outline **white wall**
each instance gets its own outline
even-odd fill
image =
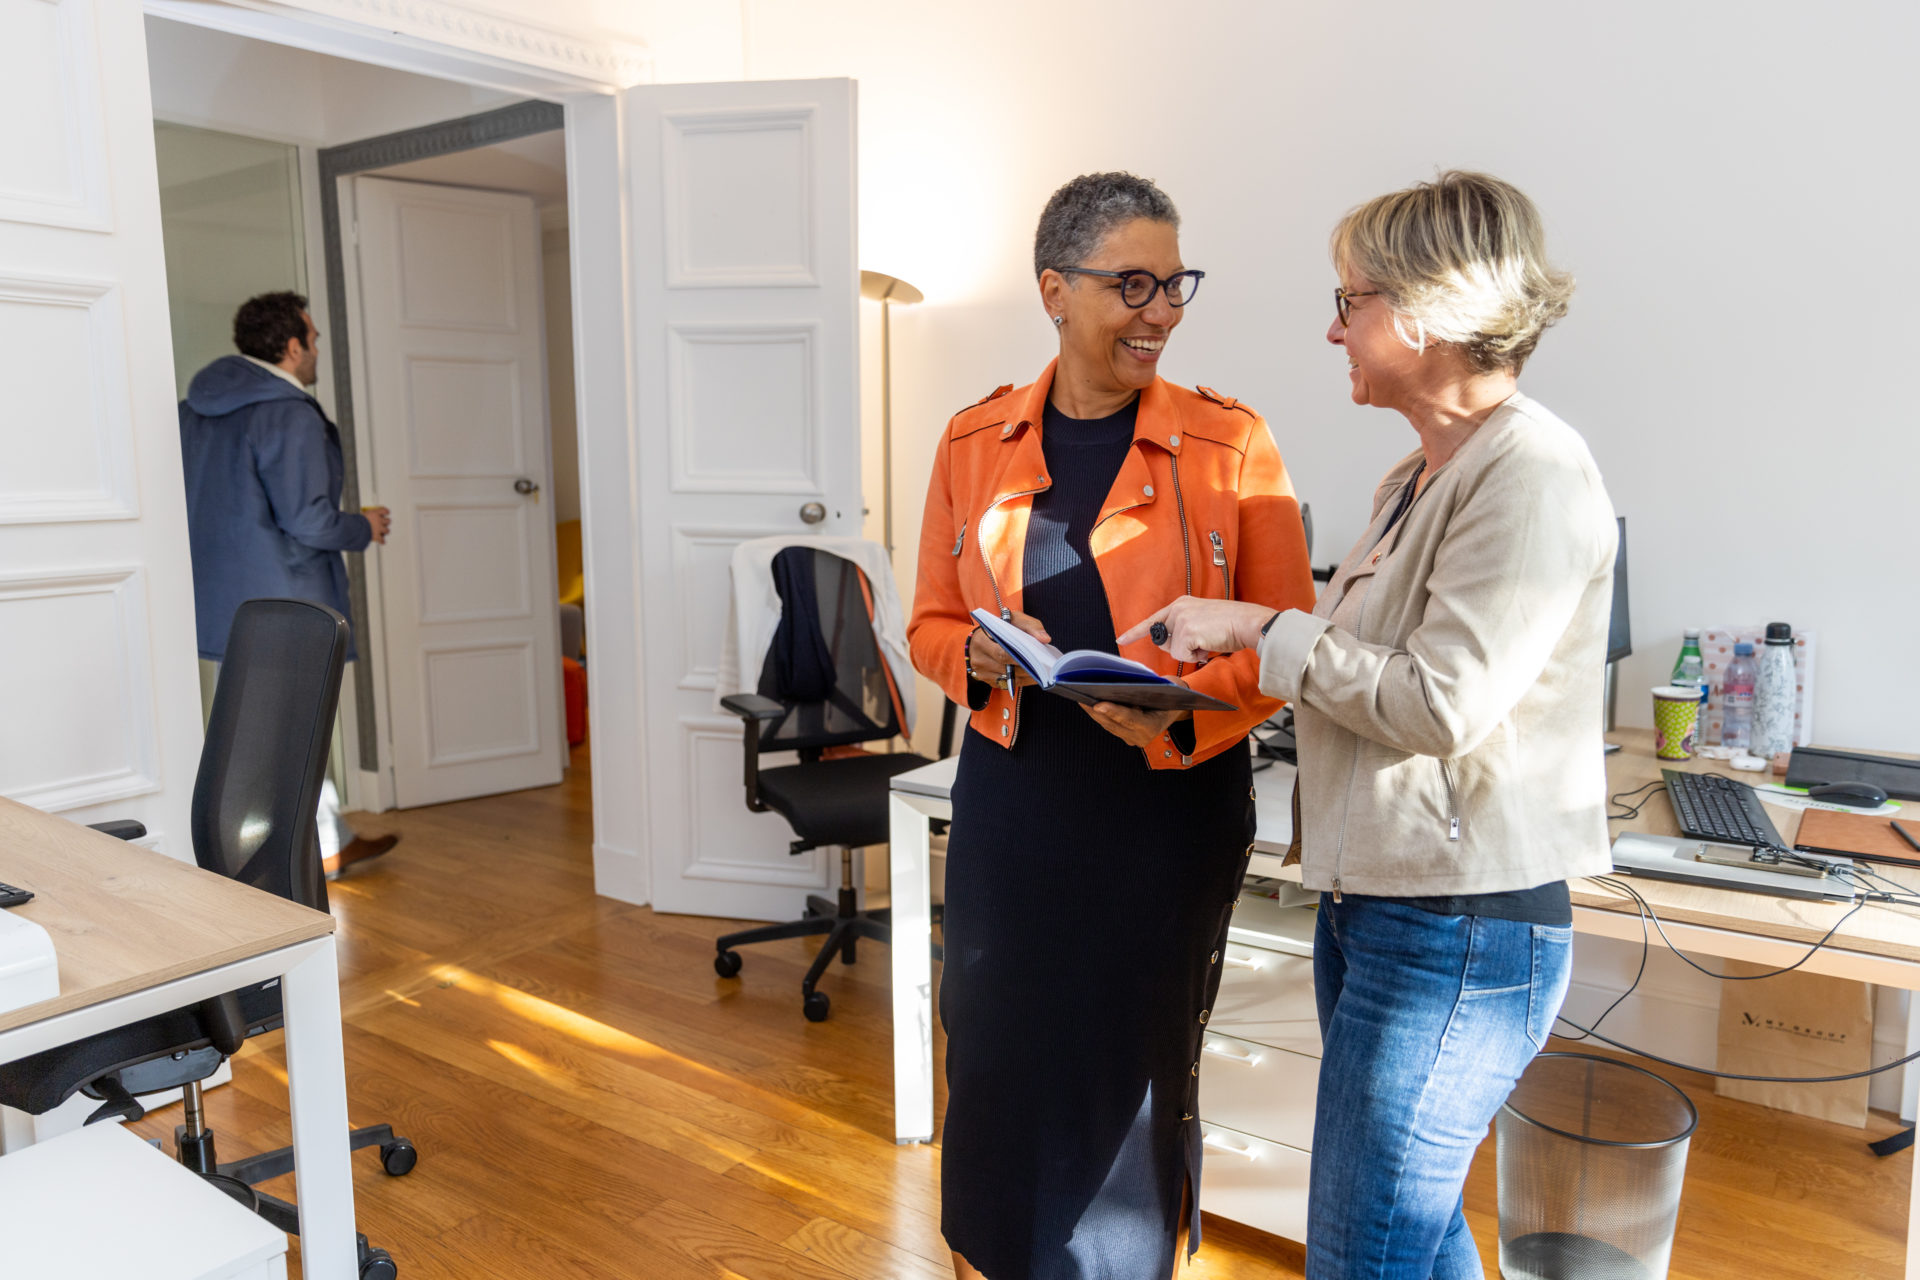
[[[1622,721],[1650,724],[1644,689],[1666,675],[1684,625],[1778,617],[1821,633],[1815,728],[1823,741],[1920,750],[1920,686],[1889,662],[1920,630],[1920,594],[1897,585],[1915,542],[1910,481],[1920,470],[1920,435],[1897,387],[1914,339],[1907,301],[1918,272],[1908,223],[1916,184],[1906,131],[1915,106],[1906,65],[1920,9],[1890,0],[1839,6],[1625,3],[1597,10],[1500,2],[1444,6],[1393,0],[1357,11],[1301,3],[1162,6],[1130,0],[906,6],[874,0],[746,1],[746,68],[753,78],[846,75],[860,80],[862,264],[911,280],[929,301],[895,312],[895,417],[902,513],[895,541],[913,547],[931,442],[948,416],[1001,382],[1030,380],[1052,349],[1030,278],[1031,228],[1050,190],[1080,171],[1126,167],[1163,183],[1185,214],[1184,255],[1211,274],[1165,362],[1172,380],[1213,385],[1263,410],[1316,521],[1318,559],[1334,558],[1357,536],[1375,478],[1414,441],[1401,419],[1347,404],[1343,359],[1323,343],[1334,279],[1324,248],[1329,227],[1348,206],[1451,165],[1483,168],[1519,183],[1542,206],[1555,256],[1581,280],[1571,315],[1543,344],[1522,385],[1586,433],[1630,528],[1636,654],[1623,671]]]
[[[1819,630],[1818,738],[1865,748],[1920,750],[1920,687],[1900,665],[1920,631],[1920,592],[1909,585],[1920,437],[1901,387],[1917,334],[1907,306],[1920,265],[1907,224],[1917,187],[1907,130],[1916,107],[1907,66],[1920,10],[1889,0],[1819,10],[1780,3],[1553,7],[1505,1],[1446,6],[1391,0],[1356,11],[1295,2],[1163,6],[1128,0],[904,6],[873,0],[746,0],[746,73],[755,78],[849,75],[860,80],[862,265],[911,280],[929,299],[893,315],[897,572],[908,595],[931,445],[949,415],[1001,383],[1030,381],[1054,349],[1031,282],[1032,225],[1051,190],[1078,172],[1121,167],[1155,178],[1182,207],[1185,260],[1211,274],[1166,357],[1167,377],[1215,386],[1261,409],[1316,520],[1316,559],[1336,559],[1359,533],[1376,477],[1415,442],[1402,419],[1347,403],[1343,358],[1323,342],[1335,280],[1324,249],[1329,228],[1348,206],[1451,166],[1484,168],[1522,185],[1544,210],[1553,252],[1581,281],[1569,318],[1546,338],[1522,385],[1586,433],[1629,530],[1636,653],[1622,671],[1621,721],[1650,724],[1645,688],[1664,679],[1685,625],[1778,618]],[[1641,989],[1608,1022],[1623,1038],[1688,1061],[1711,1061],[1719,984],[1658,954]],[[1570,1014],[1593,1017],[1630,981],[1639,948],[1583,937]],[[1905,998],[1881,995],[1877,1061],[1904,1046]],[[1875,1105],[1896,1105],[1897,1076],[1876,1080]],[[923,714],[919,747],[930,749],[938,717]]]

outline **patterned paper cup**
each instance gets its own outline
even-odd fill
[[[1695,749],[1700,694],[1698,689],[1681,686],[1661,686],[1653,689],[1657,757],[1666,760],[1685,760],[1693,757]]]

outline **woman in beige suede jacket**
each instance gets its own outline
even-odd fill
[[[1420,446],[1390,471],[1373,496],[1371,522],[1310,613],[1182,597],[1119,638],[1149,635],[1182,662],[1256,647],[1263,691],[1293,703],[1299,747],[1295,845],[1306,887],[1321,891],[1313,970],[1323,1041],[1310,1191],[1307,1276],[1462,1279],[1483,1274],[1460,1207],[1460,1187],[1489,1121],[1545,1038],[1566,990],[1572,941],[1567,879],[1609,870],[1600,705],[1617,525],[1599,473],[1580,435],[1517,388],[1517,375],[1545,329],[1564,313],[1573,281],[1547,264],[1538,212],[1519,190],[1487,175],[1453,172],[1355,208],[1333,232],[1337,317],[1326,336],[1346,353],[1353,402],[1398,411],[1415,430]]]

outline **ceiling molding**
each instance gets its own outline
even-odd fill
[[[471,58],[522,73],[545,73],[556,78],[558,87],[614,89],[654,79],[652,54],[645,43],[597,34],[584,35],[492,13],[452,0],[231,0],[230,4],[201,0],[145,0],[148,13],[349,56],[355,51],[326,48],[323,41],[274,32],[243,16],[247,13],[331,28],[357,41],[402,42],[427,53]]]

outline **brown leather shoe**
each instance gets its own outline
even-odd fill
[[[357,836],[336,855],[323,859],[323,870],[328,879],[335,879],[349,866],[384,854],[396,845],[400,838],[398,834],[388,834],[370,838]]]

